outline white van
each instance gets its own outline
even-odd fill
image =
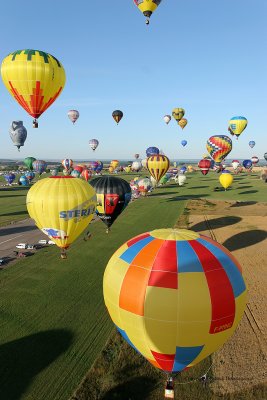
[[[27,243],[20,243],[16,245],[16,248],[21,249],[26,249],[28,245]]]
[[[47,240],[43,239],[42,239],[37,242],[40,244],[46,245],[47,244]]]

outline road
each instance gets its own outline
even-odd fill
[[[18,243],[25,243],[32,244],[37,243],[41,239],[47,239],[47,236],[42,233],[35,225],[34,221],[31,219],[26,220],[20,221],[0,228],[0,258],[7,257],[11,262],[13,258],[14,260],[14,255],[13,250],[19,250],[15,248]]]

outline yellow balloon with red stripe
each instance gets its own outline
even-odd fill
[[[147,167],[150,173],[150,174],[156,181],[158,183],[168,170],[170,166],[170,162],[168,158],[164,155],[158,154],[160,155],[153,155],[147,158]]]
[[[34,219],[38,228],[57,244],[57,246],[63,249],[67,249],[86,228],[92,219],[96,208],[96,194],[94,189],[86,181],[69,176],[57,176],[46,178],[39,181],[32,186],[27,195],[26,203],[29,215]]]
[[[147,19],[145,23],[149,24],[149,19],[154,11],[156,10],[158,6],[161,2],[161,0],[134,0],[134,2],[139,9]]]
[[[26,111],[30,115],[34,118],[34,128],[38,126],[37,120],[40,116],[58,97],[61,93],[64,87],[66,78],[64,69],[61,63],[52,55],[43,51],[27,49],[25,50],[18,50],[5,57],[2,63],[1,70],[2,79],[9,92],[15,99]]]

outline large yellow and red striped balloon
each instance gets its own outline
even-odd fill
[[[66,78],[64,69],[61,63],[53,56],[43,51],[26,49],[27,50],[18,50],[8,55],[2,62],[1,71],[2,78],[5,85],[9,92],[21,106],[25,109],[27,113],[34,117],[34,127],[38,127],[37,120],[40,116],[57,98],[61,93],[64,87]]]
[[[169,159],[165,155],[159,154],[157,155],[153,155],[147,158],[147,169],[149,170],[150,174],[156,181],[158,183],[168,170],[169,169],[170,163]]]
[[[179,372],[198,363],[221,347],[234,332],[243,314],[246,303],[246,286],[242,276],[241,266],[228,250],[208,237],[187,230],[159,229],[139,235],[123,244],[112,256],[106,268],[103,285],[105,304],[112,319],[118,330],[129,344],[136,349],[154,366],[167,372]]]

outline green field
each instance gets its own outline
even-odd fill
[[[267,186],[260,178],[259,174],[248,175],[244,173],[234,177],[234,182],[231,188],[225,192],[221,187],[219,181],[219,175],[211,171],[207,176],[203,176],[199,171],[198,173],[187,174],[187,182],[184,187],[178,188],[177,185],[173,185],[173,191],[178,196],[184,196],[187,198],[198,198],[198,197],[219,199],[247,201],[267,201],[266,190]],[[29,188],[17,187],[8,187],[4,188],[0,188],[0,202],[1,206],[0,211],[0,226],[10,223],[11,221],[24,219],[28,216],[25,205],[25,197]],[[131,179],[139,174],[121,174],[119,176],[127,180]],[[221,191],[215,192],[212,190],[216,187],[220,187]],[[0,176],[0,182],[4,182],[4,178]],[[143,176],[148,175],[145,173],[140,174]],[[47,177],[44,174],[42,178]],[[170,192],[166,189],[167,194]]]
[[[70,250],[67,261],[60,260],[58,248],[49,248],[41,250],[34,256],[20,261],[6,270],[1,271],[1,339],[0,352],[1,356],[0,375],[1,398],[8,400],[67,400],[79,384],[103,348],[114,328],[105,310],[102,295],[102,276],[107,262],[115,250],[128,239],[140,233],[156,228],[173,226],[184,209],[187,199],[202,197],[246,201],[266,201],[266,184],[256,175],[248,176],[244,174],[236,177],[232,189],[228,191],[213,192],[214,187],[219,186],[218,175],[214,173],[204,177],[199,173],[187,175],[187,185],[180,188],[173,184],[168,184],[155,190],[149,198],[142,198],[132,202],[115,223],[110,234],[106,236],[104,223],[98,222],[91,224],[90,230],[93,234],[93,238],[85,243],[81,236]],[[25,204],[26,189],[16,190],[0,189],[1,209],[0,223],[4,218],[17,219],[26,215]],[[17,200],[20,204],[19,209],[15,211]],[[134,175],[126,175],[130,180]],[[137,372],[133,371],[134,377]]]

